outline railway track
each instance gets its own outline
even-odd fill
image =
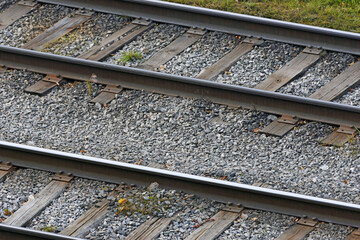
[[[188,97],[205,98],[217,103],[267,112],[281,116],[261,131],[265,133],[277,136],[282,136],[295,127],[300,119],[328,123],[339,127],[328,137],[323,140],[325,144],[341,145],[358,132],[355,128],[359,128],[360,117],[358,107],[342,106],[321,101],[330,101],[340,97],[359,82],[360,65],[358,61],[322,87],[318,89],[306,99],[287,96],[273,92],[292,81],[319,60],[324,53],[322,49],[333,50],[358,54],[359,36],[355,34],[295,25],[290,30],[295,32],[294,39],[288,39],[281,35],[287,35],[291,25],[275,21],[265,20],[261,22],[264,29],[253,25],[255,20],[231,14],[226,15],[210,11],[203,17],[204,12],[198,9],[188,8],[181,9],[176,5],[150,1],[145,3],[146,9],[132,14],[129,9],[142,9],[137,7],[138,2],[121,1],[117,4],[112,1],[105,2],[99,5],[94,2],[61,2],[61,5],[74,7],[82,5],[98,11],[109,12],[108,6],[113,6],[117,14],[126,13],[131,16],[153,17],[153,13],[161,6],[166,8],[166,12],[158,15],[155,20],[174,22],[168,18],[173,15],[181,19],[186,18],[181,14],[185,13],[191,15],[193,25],[219,30],[219,27],[206,25],[206,20],[210,21],[214,15],[224,20],[241,22],[246,20],[254,32],[248,32],[243,29],[232,29],[231,32],[274,39],[276,37],[267,35],[275,25],[279,32],[277,40],[309,46],[301,51],[296,57],[255,86],[255,90],[203,81],[195,79],[177,77],[139,70],[119,67],[102,63],[88,62],[82,59],[99,61],[103,59],[130,42],[135,38],[152,28],[154,24],[150,21],[136,20],[103,40],[99,45],[93,47],[79,55],[77,59],[50,55],[43,53],[8,47],[2,47],[1,62],[4,69],[8,67],[12,68],[25,69],[47,75],[42,80],[26,89],[29,93],[44,94],[60,83],[65,78],[108,85],[93,102],[105,104],[112,100],[123,88],[145,90],[153,92]],[[87,10],[79,10],[63,18],[45,31],[22,46],[24,49],[43,50],[50,44],[90,19],[93,13]],[[192,28],[172,42],[141,64],[139,68],[147,70],[154,70],[158,69],[203,37],[206,31],[198,28]],[[205,68],[197,75],[198,79],[211,80],[231,67],[237,60],[250,51],[257,45],[261,45],[264,41],[251,37],[247,37],[238,42],[233,49],[212,65]],[[35,8],[35,3],[25,1],[13,5],[3,12],[2,29]],[[319,45],[319,38],[322,43],[321,48],[314,48]],[[178,24],[190,25],[179,20]],[[311,36],[303,36],[306,30]],[[55,1],[43,2],[60,4]],[[13,18],[8,17],[16,12]],[[344,49],[344,46],[353,48]],[[327,39],[321,39],[325,35]],[[337,48],[332,47],[336,44]]]
[[[10,239],[30,239],[40,237],[47,239],[75,239],[71,237],[57,236],[33,230],[16,228],[29,225],[32,219],[44,209],[55,202],[64,189],[75,181],[74,177],[88,178],[113,183],[113,187],[104,194],[104,198],[97,199],[96,203],[70,224],[61,230],[60,235],[69,235],[75,237],[84,236],[101,222],[107,215],[126,215],[132,206],[122,206],[127,210],[119,210],[125,200],[130,201],[139,208],[147,204],[151,214],[155,209],[165,215],[161,217],[155,216],[145,221],[143,216],[142,225],[128,235],[127,239],[150,239],[158,236],[179,216],[184,215],[190,210],[186,199],[202,197],[198,202],[206,202],[205,198],[217,201],[210,204],[220,211],[203,222],[194,221],[193,229],[186,239],[213,239],[219,236],[236,220],[241,221],[240,214],[248,208],[274,212],[299,217],[289,228],[276,239],[301,239],[315,229],[317,225],[324,221],[352,226],[359,226],[360,205],[323,199],[273,190],[263,187],[246,185],[196,176],[111,161],[72,154],[9,143],[1,142],[0,155],[3,162],[1,176],[2,180],[9,175],[16,175],[16,167],[23,167],[54,172],[63,171],[53,175],[49,183],[15,212],[7,217],[0,226],[2,234]],[[356,239],[358,231],[354,230],[346,239]],[[160,188],[173,189],[169,193],[153,190]],[[171,204],[177,207],[166,210],[158,210],[165,206]],[[132,191],[140,191],[140,194],[123,194]],[[137,190],[141,186],[151,186],[147,189]],[[146,216],[148,212],[144,210],[142,214]],[[137,200],[143,205],[136,205]],[[181,193],[176,195],[174,189]],[[145,196],[149,202],[144,202]],[[150,197],[158,196],[155,200]],[[127,216],[131,218],[133,212]],[[166,217],[169,211],[171,216]],[[150,205],[152,200],[155,205]]]
[[[13,68],[43,74],[34,76],[40,81],[29,80],[32,84],[26,83],[23,91],[43,95],[60,86],[60,91],[67,88],[68,84],[63,85],[68,79],[106,85],[100,92],[99,86],[91,85],[90,89],[100,94],[89,100],[96,103],[96,107],[104,106],[112,112],[111,106],[119,95],[124,95],[123,104],[133,98],[124,89],[144,90],[148,92],[190,98],[206,99],[204,112],[212,114],[204,118],[211,124],[223,126],[217,134],[226,132],[227,120],[223,114],[235,114],[227,109],[216,110],[213,103],[268,113],[262,121],[255,120],[257,127],[246,128],[244,132],[250,134],[264,133],[268,135],[284,137],[289,136],[288,132],[293,132],[310,122],[325,123],[335,127],[334,131],[320,134],[322,144],[340,146],[349,141],[353,142],[360,126],[360,110],[355,99],[355,106],[340,104],[348,95],[354,93],[356,99],[360,77],[360,66],[356,56],[360,54],[360,36],[355,34],[239,15],[201,9],[154,1],[106,1],[100,3],[96,1],[40,1],[36,2],[22,1],[2,10],[0,14],[2,32],[15,36],[14,27],[29,22],[25,17],[39,11],[59,13],[58,19],[53,19],[44,27],[32,27],[36,30],[20,42],[0,46],[0,61],[4,76],[21,73]],[[233,82],[231,85],[219,82],[219,76],[234,78],[241,61],[253,52],[260,52],[273,46],[275,40],[288,44],[283,48],[290,52],[282,55],[285,59],[260,81],[254,81],[251,88],[242,87]],[[289,86],[315,67],[319,62],[325,64],[332,51],[353,54],[345,56],[346,61],[333,77],[305,97],[293,96],[285,93],[284,87]],[[207,38],[216,39],[219,33],[211,31],[218,31],[230,33],[224,37],[229,43],[218,57],[209,62],[197,65],[203,66],[192,74],[182,72],[170,75],[170,69],[182,62],[190,50],[206,42]],[[62,53],[73,57],[54,55],[45,52],[61,52],[57,46],[74,32],[95,25],[95,18],[107,18],[107,14],[121,22],[120,26],[114,26],[107,33],[97,32],[101,37],[99,41],[79,50]],[[277,212],[299,217],[305,215],[318,218],[318,220],[358,227],[358,223],[354,224],[335,218],[329,219],[328,208],[325,217],[311,209],[298,211],[292,210],[281,210],[282,206],[265,206],[274,199],[266,199],[266,204],[254,204],[254,199],[246,200],[243,193],[234,198],[224,198],[194,191],[198,195],[222,202],[238,203],[239,197],[244,207]],[[156,33],[161,27],[169,32],[168,39],[164,40],[159,37],[159,44],[147,53],[144,49],[145,60],[124,64],[133,68],[113,64],[121,55],[122,49],[130,49],[138,44],[140,38]],[[354,150],[348,165],[349,169],[343,170],[355,178],[351,186],[345,188],[354,192],[341,197],[337,196],[336,190],[329,190],[330,197],[357,203],[356,197],[358,153]],[[77,176],[116,183],[127,182],[139,184],[135,179],[120,178],[123,180],[106,179],[106,176],[96,177],[89,177],[89,173],[79,173],[73,168],[67,169],[62,166],[56,170],[72,173]],[[233,172],[215,174],[211,170],[205,174],[217,178],[222,177],[234,181],[234,176],[240,176],[237,169]],[[145,124],[151,124],[164,110],[150,107],[145,116],[151,120]],[[162,187],[176,188],[177,184],[168,186],[169,178],[160,181],[158,177],[140,184],[146,186],[153,182],[159,182]],[[54,170],[54,166],[48,167],[31,165],[10,161],[16,166],[48,170]],[[295,232],[297,227],[308,234],[318,222],[312,222],[305,228],[306,223],[295,225]],[[329,163],[318,162],[315,167],[329,170]],[[189,145],[197,146],[201,144],[195,137]],[[309,184],[317,184],[313,176],[311,181],[303,180]],[[213,233],[216,237],[226,228],[221,226],[221,231]],[[161,23],[170,23],[180,25],[172,27]],[[140,165],[143,157],[136,156],[137,161]],[[56,6],[50,4],[62,4],[61,11]],[[359,219],[356,215],[343,219]],[[119,18],[118,15],[125,15],[133,18]],[[236,219],[242,214],[237,208]],[[349,238],[357,236],[356,230]],[[140,114],[143,110],[134,106]],[[199,120],[199,129],[204,128]],[[203,226],[212,226],[211,221]],[[224,156],[219,153],[221,163]],[[350,214],[357,214],[353,208]],[[262,122],[267,122],[267,127],[263,126]],[[141,126],[137,124],[131,131]],[[160,166],[168,165],[161,161]],[[225,155],[230,158],[237,155]],[[237,166],[234,160],[231,166]],[[218,191],[223,192],[223,185]],[[244,119],[239,121],[252,122]],[[332,181],[326,188],[333,185]],[[5,108],[11,108],[8,103]],[[205,175],[200,168],[200,174]],[[180,188],[185,191],[192,190]],[[347,184],[348,180],[342,180]],[[231,196],[235,193],[227,193]]]

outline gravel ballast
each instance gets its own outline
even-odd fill
[[[301,122],[296,128],[282,138],[257,134],[258,130],[273,121],[277,117],[264,113],[232,108],[212,103],[204,100],[172,97],[140,91],[126,90],[117,95],[115,99],[105,106],[88,102],[99,93],[103,86],[92,84],[90,95],[86,83],[68,82],[44,97],[26,94],[23,89],[41,79],[43,75],[17,70],[9,70],[0,75],[0,140],[148,166],[153,165],[170,170],[247,184],[266,183],[270,188],[360,204],[360,138],[356,137],[341,147],[322,146],[322,140],[333,131],[333,127],[325,124]],[[293,45],[267,41],[237,60],[236,64],[224,73],[219,75],[214,81],[222,83],[253,87],[295,57],[304,48]],[[30,227],[36,229],[41,229],[47,226],[56,226],[56,231],[60,231],[109,192],[115,186],[90,180],[76,179],[67,190],[37,217]],[[231,50],[236,44],[236,36],[208,31],[199,41],[161,67],[160,71],[173,74],[195,77],[203,67],[210,66]],[[96,13],[84,25],[47,47],[44,51],[69,56],[78,56],[132,20],[125,17]],[[156,23],[153,28],[141,35],[105,60],[108,63],[136,67],[185,32],[187,28],[173,25]],[[202,222],[214,215],[224,205],[193,197],[184,199],[183,193],[156,189],[161,196],[173,195],[185,200],[173,205],[168,211],[157,215],[169,217],[179,211],[183,211],[158,238],[160,239],[182,239],[189,235],[197,222]],[[67,15],[74,13],[75,9],[51,5],[41,5],[0,33],[0,44],[20,47]],[[347,54],[329,52],[302,76],[277,91],[299,96],[308,96],[346,69],[357,58]],[[295,222],[293,217],[259,211],[247,210],[233,225],[221,235],[219,239],[232,239],[246,236],[251,239],[260,239],[266,234],[271,240]],[[27,198],[35,194],[48,183],[50,174],[31,170],[22,170],[11,174],[6,182],[0,183],[2,193],[1,210],[16,211]],[[125,238],[129,233],[150,217],[146,214],[138,213],[118,218],[116,203],[98,228],[91,230],[87,237],[91,239]],[[351,231],[348,227],[322,223],[307,239],[340,239]],[[354,87],[352,91],[334,101],[359,106],[360,87]],[[141,53],[143,59],[124,63],[119,61],[122,55],[130,50]],[[35,179],[35,183],[27,183],[29,178]],[[0,4],[0,12],[6,6]],[[128,194],[118,198],[130,198]],[[2,211],[0,217],[7,218]],[[64,206],[70,206],[70,212]]]
[[[255,133],[254,130],[271,122],[275,116],[257,112],[230,108],[201,100],[176,98],[138,91],[124,91],[106,107],[88,103],[92,98],[89,94],[85,83],[68,84],[46,96],[42,97],[24,94],[23,90],[42,76],[20,71],[11,71],[4,74],[1,81],[0,96],[1,103],[0,138],[2,140],[81,154],[89,155],[119,161],[149,165],[155,163],[165,166],[170,170],[205,176],[248,184],[257,182],[270,184],[271,188],[352,202],[359,203],[359,182],[360,175],[357,170],[360,163],[359,138],[340,148],[321,146],[321,140],[333,131],[332,127],[318,123],[309,123],[298,127],[282,138],[278,138]],[[100,86],[93,85],[94,96],[98,91]]]
[[[88,50],[92,47],[99,44],[106,38],[118,30],[124,27],[132,19],[116,15],[100,13],[94,13],[89,20],[84,23],[79,27],[62,37],[56,41],[48,45],[43,51],[66,56],[76,57],[82,53]]]
[[[295,57],[303,48],[298,47],[288,44],[278,43],[270,41],[267,41],[260,46],[255,46],[253,50],[248,53],[240,58],[235,65],[230,68],[229,71],[219,75],[216,79],[217,82],[229,84],[238,85],[246,87],[255,87],[259,83],[264,80],[272,73],[279,69],[284,65]]]
[[[299,96],[305,97],[309,96],[317,90],[323,86],[328,83],[339,74],[349,67],[352,62],[356,61],[356,58],[352,55],[341,53],[330,52],[322,58],[314,65],[306,71],[304,75],[296,79],[279,89],[278,92]]]
[[[196,77],[200,72],[204,68],[212,65],[215,63],[227,53],[234,48],[237,42],[235,36],[233,35],[216,32],[207,32],[201,39],[191,46],[186,49],[181,53],[173,58],[164,65],[159,67],[160,71],[168,73],[173,74],[190,77]]]
[[[296,218],[294,217],[267,212],[265,212],[254,210],[247,210],[242,213],[240,218],[236,220],[232,226],[221,234],[218,239],[220,240],[243,239],[274,239],[279,236],[288,228],[293,225]]]
[[[35,217],[29,227],[38,230],[48,227],[53,228],[55,232],[60,232],[68,225],[78,218],[95,203],[100,201],[104,198],[115,188],[116,184],[107,184],[102,182],[83,179],[75,178],[70,184],[68,189],[52,202],[47,208],[43,210],[39,216]]]
[[[151,29],[139,36],[133,41],[128,44],[118,51],[112,56],[106,59],[105,62],[113,64],[117,64],[131,67],[135,67],[148,59],[155,53],[168,45],[174,40],[182,34],[186,32],[186,28],[179,26],[172,25],[166,24],[155,24],[155,26]],[[133,51],[142,55],[142,59],[135,61],[124,62],[118,61],[121,59],[122,55],[128,53],[129,51]]]
[[[335,100],[335,102],[336,102],[349,105],[360,106],[360,86],[359,86],[352,88],[352,89],[341,97]]]
[[[28,14],[14,22],[13,24],[6,28],[0,31],[0,44],[13,47],[22,47],[26,43],[33,39],[40,34],[60,20],[70,14],[76,10],[70,8],[54,5],[40,5]]]
[[[51,173],[47,172],[34,170],[30,169],[20,169],[10,174],[5,181],[0,183],[0,222],[11,216],[4,211],[12,213],[19,209],[23,204],[29,200],[34,199],[34,195],[38,193],[43,188],[47,185],[50,180]]]
[[[1,1],[0,4],[0,13],[4,12],[9,6],[18,1],[16,0],[7,0],[5,1]]]

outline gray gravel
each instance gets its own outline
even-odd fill
[[[187,30],[186,28],[179,26],[172,25],[166,24],[156,24],[152,29],[139,36],[135,40],[131,42],[120,50],[106,60],[107,63],[117,64],[121,65],[134,67],[138,65],[151,57],[155,53],[169,44]],[[121,57],[123,53],[126,53],[130,51],[134,51],[142,54],[142,59],[135,61],[130,61],[125,63],[118,61]]]
[[[292,225],[293,225],[296,218],[285,215],[283,215],[272,213],[253,210],[247,210],[242,213],[240,218],[236,220],[232,226],[227,230],[224,231],[218,239],[220,240],[241,239],[253,239],[251,240],[260,239],[274,239],[279,236],[283,232]]]
[[[4,214],[6,209],[12,213],[19,209],[22,205],[30,199],[33,199],[35,194],[37,194],[43,188],[47,185],[50,180],[51,173],[46,172],[28,169],[19,169],[9,175],[5,181],[0,183],[0,199],[1,197],[0,206],[0,222],[10,216]]]
[[[260,82],[268,77],[272,73],[279,69],[288,62],[296,56],[298,52],[299,52],[303,49],[289,44],[278,43],[270,41],[266,41],[262,46],[255,46],[253,50],[241,57],[235,65],[229,69],[229,71],[219,75],[216,80],[218,82],[243,86],[246,87],[254,87]]]
[[[335,102],[341,103],[344,104],[356,106],[360,106],[360,86],[355,86],[357,87],[353,87],[349,92],[345,94],[341,97],[335,100]]]
[[[188,236],[194,231],[196,230],[197,225],[204,223],[207,220],[211,218],[226,205],[218,203],[204,200],[205,199],[194,198],[190,198],[186,200],[186,204],[177,218],[172,221],[166,230],[161,233],[158,239],[184,239]]]
[[[39,216],[35,217],[29,227],[38,230],[40,230],[46,227],[53,227],[55,232],[59,232],[79,217],[94,204],[107,197],[109,193],[115,188],[116,184],[107,184],[102,182],[84,179],[75,178],[72,182],[67,190],[65,191],[46,208]]]
[[[338,225],[323,223],[321,223],[318,227],[307,236],[304,240],[313,240],[334,239],[345,239],[346,236],[352,232],[352,228],[350,227]]]
[[[159,68],[160,71],[168,73],[173,74],[190,77],[196,77],[200,72],[204,68],[212,65],[218,61],[218,60],[235,47],[236,43],[236,39],[234,35],[227,34],[216,32],[207,32],[201,39],[178,55],[173,58],[169,61],[163,66]]]
[[[120,94],[106,108],[98,104],[92,105],[87,102],[91,99],[83,82],[72,87],[67,86],[55,90],[45,97],[41,97],[24,94],[22,90],[42,76],[20,71],[12,71],[6,73],[0,83],[0,101],[4,104],[0,105],[0,140],[27,144],[81,154],[85,154],[124,162],[137,163],[141,158],[142,164],[147,165],[154,162],[173,170],[216,178],[250,184],[257,182],[269,184],[272,188],[359,203],[360,162],[359,137],[341,148],[321,146],[320,141],[332,131],[332,127],[317,123],[301,125],[281,139],[254,133],[254,129],[269,124],[275,117],[267,114],[230,108],[200,100],[176,98],[138,91],[126,91]],[[99,86],[93,85],[94,95],[99,90]]]
[[[332,127],[317,123],[302,124],[281,139],[258,134],[253,131],[268,124],[277,117],[268,114],[225,107],[202,100],[176,98],[138,91],[124,91],[106,107],[87,103],[100,91],[101,86],[93,85],[91,97],[84,83],[68,83],[44,97],[25,94],[22,90],[40,79],[42,75],[21,71],[8,71],[0,77],[0,140],[2,140],[132,163],[147,165],[155,163],[172,170],[248,184],[267,183],[271,188],[356,203],[360,204],[360,172],[360,141],[358,137],[341,148],[325,147],[320,144],[322,139],[332,132]],[[263,46],[257,47],[239,60],[228,72],[217,77],[217,82],[253,87],[293,58],[303,48],[267,41]],[[202,39],[203,46],[196,44],[163,66],[166,72],[195,77],[202,67],[212,64],[232,48],[235,42],[230,34],[208,33]],[[47,51],[65,55],[76,56],[119,28],[127,19],[98,13],[86,25],[49,47]],[[86,200],[92,185],[91,181],[80,180],[48,208],[47,212],[37,218],[32,227],[36,228],[55,223],[55,219],[62,218],[57,226],[59,230],[97,201],[97,196],[102,187],[101,183],[93,196]],[[47,4],[36,9],[0,33],[0,44],[19,47],[74,10]],[[307,96],[328,82],[347,67],[355,58],[347,54],[330,53],[303,76],[278,91],[301,96]],[[142,53],[144,59],[123,64],[127,66],[136,66],[170,43],[184,32],[186,28],[165,24],[157,24],[154,28],[140,36],[106,61],[110,63],[122,64],[117,61],[123,52],[133,50]],[[260,233],[265,231],[269,236],[277,236],[280,231],[289,226],[293,219],[280,215],[251,211],[246,219],[237,223],[222,235],[222,239],[230,239],[241,234],[253,234],[255,240],[261,238]],[[162,233],[159,239],[173,239],[186,237],[193,228],[194,220],[202,222],[217,212],[221,205],[192,198],[183,209],[190,210],[176,219],[167,230]],[[147,215],[137,214],[119,219],[115,214],[117,208],[113,208],[102,225],[92,231],[87,237],[94,239],[113,237],[121,239],[147,219]],[[33,173],[29,170],[21,170],[28,171],[19,179],[25,182],[28,177],[38,177],[37,186],[20,185],[20,191],[9,193],[11,201],[2,199],[10,210],[16,210],[24,199],[44,187],[48,180],[48,175]],[[334,231],[343,232],[343,227],[326,225],[322,231],[314,235],[337,239],[340,235],[329,235]],[[59,208],[65,204],[81,206],[83,202],[87,204],[77,211],[69,213]],[[355,88],[349,99],[340,101],[358,104],[359,88]],[[7,182],[1,183],[2,189],[7,189],[5,184],[11,184],[12,175]],[[68,47],[62,45],[73,38],[77,39]],[[197,56],[199,49],[206,50],[205,56]],[[272,229],[269,222],[278,222],[278,228]],[[218,38],[214,45],[209,44],[211,40]],[[106,24],[115,20],[111,26]]]
[[[24,45],[24,44],[37,36],[63,18],[74,11],[74,10],[66,7],[54,5],[41,5],[30,12],[30,13],[14,22],[13,24],[6,28],[0,31],[0,44],[15,47],[20,47]]]
[[[76,29],[72,31],[56,41],[48,45],[43,51],[61,55],[76,57],[77,56],[94,46],[100,44],[103,39],[109,36],[116,31],[124,27],[124,26],[132,19],[116,15],[99,13],[94,13],[91,18]]]
[[[192,226],[198,225],[195,221],[201,222],[209,218],[217,212],[224,204],[215,203],[190,195],[178,192],[174,190],[166,190],[156,187],[151,190],[147,190],[142,188],[137,188],[128,192],[122,193],[118,196],[115,204],[109,207],[109,212],[101,225],[93,229],[87,234],[86,238],[91,239],[123,239],[133,231],[141,224],[153,216],[160,217],[177,217],[161,235],[158,239],[182,239],[196,229]],[[126,202],[119,204],[118,200],[126,200]],[[177,213],[181,214],[179,216],[175,215]]]
[[[304,96],[305,97],[310,95],[323,86],[329,82],[348,67],[352,62],[356,60],[354,56],[347,54],[340,53],[330,52],[317,63],[312,67],[301,77],[289,83],[278,90],[278,92],[300,96]]]
[[[0,4],[0,13],[4,11],[11,5],[18,1],[19,0],[8,0],[4,1],[1,1]]]

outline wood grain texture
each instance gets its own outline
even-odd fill
[[[277,71],[272,74],[265,80],[259,83],[255,88],[270,91],[275,91],[277,90],[298,76],[303,73],[310,67],[319,60],[321,56],[302,52],[284,66]]]
[[[59,181],[53,180],[43,189],[39,193],[35,195],[35,200],[30,200],[2,223],[6,224],[20,227],[25,225],[33,219],[37,215],[47,206],[51,203],[51,201],[59,196],[63,192],[65,188],[68,184],[68,182]]]
[[[29,1],[20,1],[8,7],[5,11],[0,14],[0,30],[4,29],[20,18],[28,13],[33,9],[35,8],[36,4],[35,2]]]
[[[259,132],[267,134],[269,135],[281,137],[285,135],[285,134],[293,129],[297,125],[295,124],[291,124],[279,122],[279,119],[277,119],[271,123]]]
[[[126,240],[140,240],[138,239],[145,240],[149,240],[154,239],[159,236],[161,232],[167,228],[167,227],[176,216],[176,215],[173,217],[169,218],[165,218],[153,217],[141,225],[134,231],[129,234],[126,238]]]
[[[238,44],[234,49],[227,54],[213,65],[202,70],[197,77],[197,78],[201,79],[210,80],[217,76],[219,74],[230,68],[233,64],[234,65],[239,58],[247,53],[253,49],[253,44],[249,43],[241,42],[243,43]]]
[[[312,98],[326,101],[330,101],[335,99],[341,96],[345,93],[354,85],[360,82],[360,62],[356,62],[335,78],[311,95],[308,97]]]
[[[224,231],[240,216],[240,212],[234,212],[224,211],[222,210],[213,216],[211,221],[209,221],[202,225],[186,238],[186,240],[209,240],[216,239]]]
[[[301,240],[305,238],[309,233],[315,229],[315,227],[308,226],[297,224],[296,224],[289,228],[278,237],[274,240]]]
[[[121,48],[128,43],[154,26],[153,24],[145,25],[147,26],[143,26],[136,24],[132,23],[113,34],[108,38],[101,42],[100,46],[95,46],[88,51],[78,56],[80,58],[97,61],[101,60],[107,56]],[[102,48],[107,45],[109,45],[103,49]]]
[[[77,237],[82,237],[87,234],[89,230],[99,224],[104,218],[108,212],[108,209],[107,211],[109,201],[105,199],[87,211],[81,216],[76,220],[70,224],[70,225],[60,232],[60,234],[65,235]]]
[[[62,19],[56,23],[48,29],[35,38],[30,41],[23,46],[23,48],[28,49],[36,50],[40,51],[41,50],[48,44],[56,40],[70,32],[84,22],[90,18],[90,14],[82,15],[84,14],[76,14],[73,16],[68,16]]]
[[[182,52],[183,51],[188,47],[189,47],[201,38],[203,37],[201,36],[203,35],[186,32],[171,43],[167,46],[156,53],[146,61],[143,64],[139,65],[139,68],[150,70],[153,70],[161,65],[165,64],[167,62],[175,56]]]

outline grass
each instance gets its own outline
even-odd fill
[[[360,33],[360,0],[277,0],[202,0],[164,0],[166,1],[190,5],[221,10],[226,11],[263,17],[311,25],[347,31]]]
[[[56,231],[56,227],[54,226],[45,226],[45,227],[41,229],[41,231],[48,232],[55,232]]]
[[[120,59],[115,60],[119,63],[123,63],[124,65],[124,63],[133,61],[137,60],[141,60],[143,57],[142,53],[132,50],[129,50],[131,51],[123,52],[120,58]]]

